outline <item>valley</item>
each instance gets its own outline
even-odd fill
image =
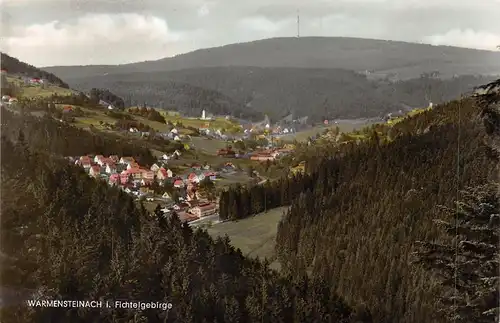
[[[500,199],[497,179],[500,85],[492,74],[500,71],[497,52],[368,39],[303,37],[270,39],[201,50],[159,60],[112,66],[57,66],[40,69],[3,53],[1,77],[2,159],[1,239],[2,281],[1,315],[9,322],[229,322],[450,323],[460,311],[460,322],[490,323],[498,318],[498,235]],[[147,310],[27,308],[18,292],[27,290],[41,299],[131,299],[174,304],[170,311]]]

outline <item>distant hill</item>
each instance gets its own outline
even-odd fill
[[[396,41],[335,37],[303,37],[299,38],[274,38],[199,50],[169,58],[159,60],[112,66],[106,65],[84,66],[57,66],[42,68],[67,80],[82,77],[101,75],[107,73],[114,74],[138,72],[160,72],[205,67],[249,66],[260,67],[339,68],[357,71],[370,71],[373,76],[383,77],[387,75],[392,75],[400,79],[418,78],[422,73],[437,71],[444,77],[469,74],[500,74],[500,53],[496,52],[445,46],[436,46]]]
[[[118,75],[109,75],[111,76],[94,77],[81,79],[77,82],[70,83],[72,86],[82,91],[88,91],[95,87],[108,89],[118,96],[124,99],[125,106],[131,106],[145,104],[149,106],[182,112],[184,114],[190,116],[200,116],[203,109],[212,114],[219,115],[230,115],[252,120],[262,120],[264,115],[244,106],[243,103],[219,92],[212,90],[185,83],[179,82],[164,78],[155,79],[155,75],[150,77],[147,75],[122,77]]]
[[[47,79],[51,83],[60,87],[68,89],[69,88],[68,84],[64,82],[59,78],[53,74],[23,62],[19,61],[19,60],[4,53],[0,53],[0,65],[2,70],[6,70],[10,74],[19,74],[35,78],[35,77],[40,78]]]
[[[325,118],[340,118],[379,117],[394,111],[426,106],[431,102],[439,103],[458,98],[462,94],[471,90],[475,86],[489,82],[489,78],[470,76],[462,76],[446,80],[430,77],[423,77],[394,83],[368,80],[365,75],[343,69],[275,68],[240,67],[213,67],[151,73],[110,74],[101,76],[71,79],[71,85],[81,90],[94,86],[105,87],[122,96],[129,94],[135,100],[142,100],[155,105],[166,106],[169,100],[179,105],[179,109],[193,113],[199,113],[202,104],[191,98],[203,98],[207,110],[217,114],[221,107],[221,101],[228,111],[241,110],[246,114],[253,113],[267,114],[274,120],[280,119],[292,113],[296,117],[309,116],[311,121],[321,121]]]

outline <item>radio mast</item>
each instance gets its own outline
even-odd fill
[[[300,18],[299,11],[297,8],[297,38],[300,38]]]

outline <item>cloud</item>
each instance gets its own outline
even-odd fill
[[[132,13],[125,14],[90,14],[82,16],[72,23],[68,22],[55,21],[39,24],[32,24],[25,27],[13,27],[10,36],[5,39],[1,48],[10,54],[37,66],[44,65],[48,57],[58,64],[117,64],[168,56],[178,53],[183,48],[179,48],[175,45],[183,39],[183,33],[171,31],[165,20],[154,16],[149,16]]]
[[[458,29],[454,29],[442,34],[437,34],[425,37],[424,36],[424,41],[434,45],[445,45],[490,50],[495,50],[500,44],[500,34],[495,34],[483,31],[475,31],[471,29],[462,30]]]

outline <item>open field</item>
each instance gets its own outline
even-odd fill
[[[210,140],[205,137],[192,137],[191,139],[191,143],[194,144],[195,148],[200,151],[211,155],[215,155],[216,154],[218,149],[226,148],[226,145],[230,143],[228,143],[220,140],[212,139]]]
[[[16,84],[21,90],[20,96],[28,98],[41,97],[48,97],[54,94],[63,95],[70,95],[76,92],[69,89],[62,88],[57,86],[49,85],[45,88],[42,88],[42,86],[26,86],[23,81],[15,77],[11,76],[7,76],[7,81],[10,83]]]
[[[277,230],[277,226],[282,217],[283,213],[288,207],[279,207],[281,208],[270,209],[267,213],[263,212],[255,216],[240,220],[227,222],[216,224],[207,229],[208,233],[214,237],[228,235],[233,246],[240,249],[244,255],[262,258],[266,258],[272,261],[271,267],[275,269],[279,269],[279,264],[274,260],[275,252],[275,241]]]
[[[293,134],[289,134],[278,137],[284,141],[291,141],[295,140],[299,142],[305,142],[309,137],[317,135],[318,133],[322,133],[326,130],[330,129],[334,129],[339,126],[340,131],[345,133],[350,132],[361,129],[373,123],[374,122],[361,122],[357,120],[349,121],[339,121],[338,124],[328,125],[327,126],[323,125],[318,126],[302,131]]]
[[[208,127],[218,129],[224,129],[230,132],[241,132],[242,130],[241,126],[236,122],[226,119],[222,117],[218,117],[213,120],[203,120],[196,118],[189,118],[181,116],[178,112],[171,111],[155,108],[165,119],[168,122],[175,124],[180,123],[186,127],[200,128],[204,127]],[[130,108],[136,108],[135,106]]]

